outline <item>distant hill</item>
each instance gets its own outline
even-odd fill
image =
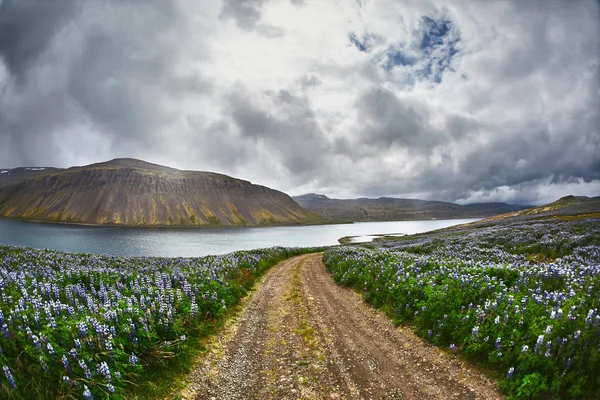
[[[210,172],[183,171],[134,159],[117,159],[107,162],[66,169],[44,168],[17,168],[0,174],[0,217],[61,222],[139,226],[176,226],[213,225],[232,226],[283,224],[297,224],[319,222],[321,218],[304,210],[289,196],[281,192],[224,175]]]
[[[515,212],[511,212],[490,217],[480,222],[483,223],[492,221],[497,222],[524,220],[540,218],[564,217],[582,215],[593,215],[600,216],[600,197],[572,196],[565,196],[555,202]]]
[[[510,205],[505,203],[480,203],[468,205],[461,205],[445,202],[382,197],[377,199],[360,198],[356,199],[331,199],[324,195],[312,193],[293,197],[294,200],[304,208],[329,220],[368,221],[414,220],[435,219],[466,218],[483,218],[499,214],[524,210],[527,206]]]
[[[49,167],[19,167],[21,168],[5,169],[0,168],[0,185],[25,179],[26,178],[46,174],[50,172],[56,172],[61,169]]]

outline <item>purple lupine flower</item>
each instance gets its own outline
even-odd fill
[[[79,361],[79,365],[84,372],[86,379],[90,380],[92,376],[90,371],[83,359],[80,359]]]
[[[0,326],[0,330],[3,336],[8,339],[10,335],[8,328],[8,325],[5,323],[4,323]]]
[[[61,358],[61,362],[62,362],[66,372],[69,373],[71,372],[71,367],[69,362],[66,356],[64,354]]]
[[[83,396],[85,400],[92,400],[93,398],[92,394],[87,386],[87,385],[84,384],[84,387]]]
[[[534,353],[536,353],[538,352],[540,348],[543,343],[544,335],[539,335],[535,346],[534,349]]]
[[[577,330],[574,335],[573,339],[573,343],[576,344],[578,343],[581,333],[581,330]]]
[[[46,372],[49,372],[49,368],[47,364],[43,358],[43,356],[40,356],[39,360],[43,370]]]
[[[507,376],[508,379],[512,379],[514,371],[514,368],[512,367],[510,367],[508,371]]]
[[[133,354],[132,353],[129,357],[129,364],[131,365],[135,365],[139,363],[138,357]]]
[[[78,354],[76,349],[75,348],[71,348],[73,349],[70,349],[68,353],[72,358],[77,359]]]
[[[42,352],[42,346],[37,335],[32,335],[31,338],[34,345],[39,352]]]
[[[8,366],[3,366],[3,370],[6,377],[8,381],[10,389],[13,390],[17,389],[16,388],[16,384],[13,377],[11,372]]]
[[[97,370],[97,372],[101,375],[103,375],[109,384],[111,381],[111,375],[110,370],[106,362],[104,361],[103,361],[98,365]]]

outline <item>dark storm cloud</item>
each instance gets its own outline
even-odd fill
[[[244,138],[249,138],[256,142],[264,143],[270,151],[270,155],[278,158],[280,163],[297,178],[313,173],[321,168],[326,162],[328,143],[323,132],[318,125],[315,114],[306,98],[292,93],[286,89],[275,92],[267,92],[262,94],[267,101],[263,107],[257,106],[254,98],[243,90],[238,89],[229,98],[232,118]]]
[[[211,84],[196,74],[177,72],[177,45],[185,32],[180,25],[181,11],[176,5],[161,1],[139,2],[81,2],[62,0],[54,2],[4,2],[0,10],[0,53],[9,72],[0,99],[0,137],[4,136],[11,149],[9,157],[3,161],[8,165],[64,164],[63,153],[69,146],[67,135],[58,136],[54,133],[76,127],[78,140],[71,144],[87,145],[86,136],[100,136],[114,155],[142,154],[149,149],[164,149],[164,139],[160,130],[173,120],[174,114],[162,105],[169,96],[193,95],[210,92]],[[77,148],[70,151],[93,154],[93,150]],[[58,38],[57,33],[65,30],[70,29]]]
[[[440,140],[440,136],[433,131],[427,122],[428,116],[422,114],[413,107],[408,106],[389,90],[381,89],[370,90],[360,96],[356,106],[359,118],[364,124],[360,126],[359,133],[360,139],[364,144],[387,148],[394,146],[398,146],[410,148],[417,148],[424,152],[430,149]]]
[[[20,0],[4,0],[0,5],[0,55],[11,74],[21,80],[40,55],[49,45],[56,34],[67,26],[67,22],[73,17],[79,8],[76,2],[64,0],[52,1]]]

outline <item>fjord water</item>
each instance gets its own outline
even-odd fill
[[[442,228],[454,225],[476,221],[478,219],[454,219],[448,220],[402,221],[306,226],[289,226],[238,228],[207,227],[203,228],[135,228],[68,225],[10,220],[0,220],[0,244],[31,247],[40,249],[44,248],[70,252],[104,254],[118,256],[144,256],[189,257],[228,253],[239,250],[246,250],[276,246],[299,247],[325,246],[338,244],[338,239],[347,236],[358,236],[358,240],[363,241],[372,239],[367,235],[382,234],[413,234]]]

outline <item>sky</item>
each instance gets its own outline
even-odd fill
[[[219,172],[285,191],[292,195],[314,192],[337,198],[389,196],[465,202],[497,201],[522,204],[543,204],[569,194],[600,196],[600,2],[596,0],[526,0],[503,1],[453,0],[190,0],[54,1],[0,0],[0,167],[84,165],[120,157],[132,157],[177,168]]]

